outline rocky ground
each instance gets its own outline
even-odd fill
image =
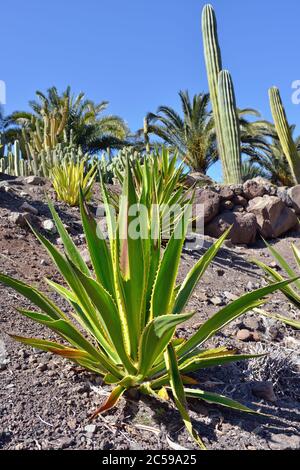
[[[0,449],[170,449],[177,445],[191,449],[195,448],[171,402],[167,404],[158,402],[150,398],[123,398],[118,407],[92,423],[88,421],[89,414],[107,397],[109,389],[101,384],[100,378],[77,368],[67,361],[13,342],[6,333],[20,333],[26,336],[52,337],[51,333],[17,314],[16,306],[29,307],[28,303],[13,291],[0,285]],[[300,399],[299,356],[300,335],[295,330],[271,319],[261,318],[252,313],[235,322],[214,338],[209,344],[230,346],[246,352],[267,352],[268,356],[256,361],[202,371],[196,376],[202,388],[224,394],[269,415],[264,417],[243,414],[197,402],[190,402],[191,414],[195,425],[209,449],[300,449],[299,404]],[[50,239],[59,245],[60,241],[51,223],[45,195],[55,198],[49,184],[37,185],[22,180],[0,181],[0,271],[48,290],[43,277],[59,280],[59,276],[42,248],[25,226],[24,217],[30,217]],[[197,311],[194,319],[178,331],[181,336],[189,336],[201,322],[238,295],[257,288],[264,283],[260,272],[251,262],[252,258],[262,259],[265,263],[277,267],[260,240],[250,248],[233,246],[228,242],[207,272],[191,300],[190,309]],[[71,209],[63,204],[57,204],[60,215],[80,249],[85,250],[84,239],[77,209]],[[299,319],[299,314],[280,293],[270,299],[266,310]],[[204,248],[197,250],[186,249],[182,258],[180,274],[181,279],[212,241],[206,237]],[[274,245],[293,263],[289,247],[292,240],[300,244],[298,231],[275,241]],[[59,304],[64,306],[59,298],[51,295]],[[98,200],[97,191],[93,203],[96,207]]]

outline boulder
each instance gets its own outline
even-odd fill
[[[287,193],[287,194],[291,201],[292,206],[295,210],[297,215],[300,215],[300,185],[296,185],[288,190]]]
[[[219,213],[221,197],[215,192],[209,189],[197,189],[195,196],[195,206],[203,206],[204,210],[204,223],[207,224]],[[193,215],[199,215],[199,210],[197,210],[197,207],[194,207]]]
[[[265,186],[267,194],[274,196],[278,195],[277,194],[277,187],[273,185],[268,184],[270,185]]]
[[[283,201],[285,205],[291,208],[293,207],[293,203],[290,196],[289,195],[289,188],[285,187],[278,187],[277,190],[277,197],[278,197]]]
[[[189,188],[199,185],[200,186],[209,185],[209,186],[213,184],[213,180],[208,176],[203,173],[199,172],[193,172],[186,175],[184,182],[185,186]]]
[[[248,205],[248,201],[244,197],[240,195],[236,195],[236,197],[235,195],[232,202],[235,204],[233,205],[245,207]]]
[[[222,200],[232,200],[234,197],[234,193],[230,186],[221,186],[220,189],[219,194]]]
[[[260,232],[263,237],[267,239],[276,238],[284,234],[297,226],[298,220],[296,215],[291,209],[286,206],[280,198],[273,196],[265,196],[263,197],[258,197],[251,200],[248,207],[248,212],[255,215]]]
[[[234,207],[234,203],[230,200],[225,200],[221,202],[221,208],[224,210],[232,210]]]
[[[39,186],[40,185],[44,185],[45,183],[45,182],[44,178],[37,176],[29,176],[24,179],[24,182],[29,185]]]
[[[233,212],[237,213],[238,212],[240,213],[245,212],[245,208],[243,206],[239,205],[235,206],[234,205]]]
[[[256,181],[258,184],[263,185],[267,187],[269,187],[273,186],[270,181],[270,180],[261,176],[258,176],[254,178],[253,177],[252,181]]]
[[[248,245],[254,243],[256,239],[257,229],[256,217],[252,214],[246,213],[236,213],[229,211],[225,211],[214,219],[212,222],[205,227],[205,232],[206,234],[215,238],[219,238],[229,227],[233,225],[231,232],[228,237],[232,243],[237,244],[243,244]]]
[[[265,195],[267,191],[265,185],[261,180],[262,179],[254,178],[256,179],[249,180],[245,182],[243,186],[243,190],[244,194],[248,200],[250,200]]]
[[[230,185],[230,189],[233,191],[236,196],[243,196],[244,192],[243,194],[243,185],[241,184],[238,184],[234,185]]]

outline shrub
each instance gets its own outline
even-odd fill
[[[255,357],[251,355],[238,355],[236,351],[222,347],[212,350],[205,348],[205,342],[232,321],[248,311],[263,304],[267,295],[287,285],[289,281],[273,284],[242,296],[219,311],[205,322],[188,340],[175,338],[176,327],[193,317],[193,313],[186,309],[188,301],[199,281],[226,238],[228,232],[209,248],[179,285],[176,281],[191,208],[187,205],[165,250],[161,251],[159,214],[154,205],[153,211],[145,217],[138,217],[138,227],[147,237],[130,237],[131,224],[137,221],[130,214],[130,209],[138,200],[131,169],[127,163],[118,218],[114,214],[106,188],[102,185],[103,199],[105,203],[109,233],[109,243],[102,237],[95,220],[91,215],[81,192],[80,205],[82,220],[93,269],[89,269],[50,203],[50,208],[65,249],[64,255],[42,235],[34,231],[36,236],[49,253],[64,279],[67,287],[49,280],[48,285],[71,305],[73,311],[68,316],[42,292],[8,276],[0,274],[0,281],[20,293],[37,307],[35,311],[20,309],[21,314],[57,333],[65,342],[58,342],[12,335],[19,342],[62,356],[103,377],[104,383],[114,386],[110,396],[102,406],[94,412],[93,417],[113,407],[127,389],[136,389],[143,393],[164,400],[171,394],[188,430],[200,447],[205,448],[191,422],[187,406],[187,398],[192,398],[250,413],[254,411],[232,399],[194,387],[195,381],[188,374],[202,369]],[[159,191],[154,184],[154,193]]]
[[[96,175],[96,166],[91,167],[85,176],[85,161],[84,159],[80,162],[70,161],[66,160],[56,165],[52,168],[51,177],[54,189],[55,189],[58,200],[65,202],[71,206],[79,206],[79,195],[80,189],[81,187],[86,200],[89,200],[91,196],[92,190]]]

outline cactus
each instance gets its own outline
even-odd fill
[[[222,61],[220,48],[218,40],[216,15],[212,6],[208,4],[204,8],[202,14],[202,29],[204,48],[204,52],[208,81],[217,139],[219,153],[222,165],[223,173],[223,177],[225,184],[230,184],[234,179],[236,183],[242,183],[241,172],[241,162],[240,151],[237,158],[238,152],[233,148],[227,149],[232,146],[227,141],[229,128],[227,126],[230,113],[230,119],[236,121],[236,109],[221,109],[225,99],[226,105],[230,105],[230,108],[236,108],[232,83],[230,78],[231,97],[228,102],[226,96],[219,98],[219,76],[222,71]],[[235,137],[229,136],[236,141],[236,128],[235,131]],[[232,168],[234,168],[235,174],[232,176]],[[223,128],[224,122],[227,122],[225,129]],[[231,158],[235,158],[232,163]],[[238,147],[241,147],[239,142]],[[240,124],[236,123],[235,126]]]
[[[218,92],[218,98],[219,104],[222,133],[224,140],[224,148],[226,157],[226,161],[228,173],[226,184],[238,184],[242,181],[241,162],[241,154],[240,131],[239,121],[237,113],[234,89],[232,79],[230,73],[224,70],[219,73]]]
[[[55,112],[49,113],[44,110],[42,112],[43,117],[42,120],[32,116],[30,129],[22,129],[22,135],[26,148],[27,156],[30,156],[34,153],[39,153],[43,151],[53,150],[61,142],[67,143],[72,143],[71,140],[68,142],[68,141],[65,129],[68,113],[68,105],[66,102],[61,112]]]
[[[279,88],[274,87],[269,90],[269,95],[272,114],[278,136],[284,153],[287,160],[289,164],[290,168],[295,184],[300,184],[300,156],[292,136],[291,130],[289,125],[284,107],[281,98]]]
[[[4,157],[5,145],[5,139],[4,139],[2,134],[0,132],[0,158],[3,158]]]
[[[69,162],[78,163],[83,160],[86,162],[86,172],[97,163],[104,180],[107,183],[112,183],[114,178],[117,178],[124,171],[127,157],[134,161],[135,160],[141,161],[144,157],[139,153],[130,149],[125,148],[119,151],[117,155],[113,156],[110,151],[104,152],[100,161],[97,156],[92,157],[88,154],[84,154],[81,148],[73,144],[72,137],[69,142],[60,143],[53,149],[48,148],[47,150],[43,149],[39,152],[35,150],[28,144],[26,147],[26,154],[22,155],[18,141],[16,141],[13,150],[10,144],[7,148],[7,154],[2,158],[0,158],[0,172],[8,174],[12,176],[29,176],[34,175],[49,178],[51,175],[53,167],[66,161]]]
[[[222,164],[224,181],[226,181],[228,176],[225,153],[223,142],[221,122],[218,95],[218,80],[219,74],[222,69],[222,62],[221,53],[218,40],[216,15],[212,6],[208,4],[204,6],[202,14],[202,31],[204,47],[204,53],[211,101],[213,112],[219,152]]]
[[[33,175],[37,176],[50,177],[52,169],[55,165],[66,160],[70,161],[77,162],[84,158],[89,161],[91,157],[87,154],[84,155],[80,147],[78,147],[72,144],[59,144],[53,149],[43,150],[39,152],[35,151],[29,146],[26,147],[26,154],[23,156],[20,149],[19,142],[15,140],[14,147],[7,145],[7,153],[4,157],[0,158],[0,172],[8,174],[12,176],[28,176]]]
[[[20,165],[20,147],[19,142],[17,139],[14,143],[14,170],[15,176],[21,176]]]
[[[146,116],[144,119],[144,124],[143,129],[144,137],[146,152],[148,154],[150,154],[151,149],[150,147],[149,130],[148,120]]]
[[[119,151],[116,155],[112,155],[109,149],[105,152],[103,152],[101,159],[97,161],[98,165],[99,173],[101,173],[104,183],[113,183],[113,179],[119,179],[125,170],[127,158],[134,162],[134,161],[138,161],[141,163],[145,157],[144,155],[130,148],[125,147]],[[93,159],[90,164],[93,165],[94,161]]]
[[[0,173],[5,173],[6,167],[6,160],[3,156],[1,159],[0,157]]]

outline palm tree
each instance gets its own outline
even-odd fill
[[[261,116],[259,112],[251,108],[244,109],[238,109],[238,113],[240,122],[241,144],[241,150],[242,156],[246,156],[252,158],[262,155],[269,151],[270,140],[274,135],[274,126],[269,122],[264,120],[260,120]],[[250,117],[257,120],[254,120],[249,121],[245,116]]]
[[[245,160],[247,161],[242,162],[242,172],[241,170],[242,176],[242,181],[245,182],[249,180],[253,179],[257,177],[262,177],[267,178],[268,176],[262,167],[249,160]]]
[[[147,114],[148,130],[149,134],[154,134],[172,147],[177,150],[183,161],[194,171],[206,173],[210,166],[219,159],[216,136],[213,117],[212,113],[209,109],[209,94],[201,94],[195,95],[191,101],[188,91],[180,91],[179,95],[181,100],[182,116],[173,109],[167,106],[160,106],[155,114],[151,113]],[[250,116],[256,118],[260,118],[260,114],[256,110],[250,109],[242,109],[237,111],[240,119],[241,141],[241,147],[242,155],[246,155],[252,157],[258,154],[262,154],[268,150],[268,138],[270,134],[270,130],[269,123],[261,120],[251,121],[246,120],[246,116]]]
[[[270,179],[272,183],[278,186],[294,186],[294,181],[291,174],[290,167],[286,158],[274,125],[269,123],[269,138],[268,147],[265,151],[256,153],[252,157],[250,154],[250,161],[260,166],[268,179]],[[300,136],[293,139],[299,154],[299,159],[300,157]],[[293,135],[295,131],[295,126],[290,126],[291,134]]]
[[[42,129],[45,125],[45,119],[55,118],[57,122],[56,130],[59,140],[64,133],[69,141],[72,135],[73,143],[81,146],[84,152],[94,153],[109,148],[120,148],[129,143],[127,138],[129,133],[128,127],[123,119],[115,115],[103,115],[109,104],[106,100],[98,104],[85,98],[85,94],[81,93],[75,97],[71,92],[70,86],[60,95],[56,87],[51,87],[45,94],[40,91],[36,92],[37,99],[29,102],[32,112],[14,112],[10,117],[10,121],[18,125],[23,129],[35,132],[37,121]]]
[[[251,161],[260,165],[260,166],[265,173],[268,179],[274,184],[278,186],[294,186],[294,181],[290,171],[290,167],[282,149],[281,145],[278,139],[273,138],[269,146],[269,151],[262,155],[258,155],[252,158]]]
[[[11,120],[9,116],[5,116],[4,112],[2,107],[0,105],[0,157],[3,157],[5,149],[7,144],[12,143],[16,140],[20,140],[21,136],[21,132],[18,126],[15,126]]]
[[[209,168],[218,159],[214,127],[211,113],[208,109],[209,103],[209,95],[203,93],[195,95],[191,101],[188,91],[180,91],[179,93],[183,115],[183,117],[172,108],[167,106],[160,106],[157,111],[157,114],[149,113],[146,118],[148,123],[148,130],[149,134],[154,134],[172,147],[177,150],[183,161],[191,168],[195,171],[206,173]]]

